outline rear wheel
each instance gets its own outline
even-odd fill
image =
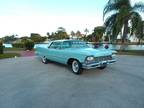
[[[42,62],[45,64],[49,63],[48,62],[48,60],[45,56],[41,58]]]
[[[77,60],[73,60],[71,64],[71,68],[74,74],[81,74],[83,70],[82,67],[81,63]]]

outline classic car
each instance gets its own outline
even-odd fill
[[[108,64],[112,64],[112,63],[116,62],[115,53],[116,52],[109,49],[106,49],[102,48],[94,49],[94,48],[89,46],[86,42],[78,40],[54,40],[56,41],[52,41],[46,46],[48,47],[36,47],[36,55],[37,55],[42,58],[41,59],[44,64],[46,64],[50,61],[52,61],[68,65],[70,66],[73,73],[77,74],[81,74],[83,70],[83,69],[87,69],[96,68],[102,69],[106,68]]]

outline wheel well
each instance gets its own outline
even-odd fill
[[[71,64],[73,60],[75,60],[80,61],[74,58],[70,58],[69,60],[68,58],[67,64],[70,65]]]

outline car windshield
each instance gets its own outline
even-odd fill
[[[83,48],[90,47],[85,43],[87,42],[81,41],[66,41],[63,43],[63,47],[66,48]]]

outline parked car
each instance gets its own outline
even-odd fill
[[[50,61],[48,60],[68,65],[71,67],[73,73],[77,74],[81,74],[83,70],[84,69],[88,69],[97,68],[102,69],[106,68],[108,64],[112,64],[112,63],[116,62],[115,55],[115,51],[114,51],[107,49],[102,48],[98,49],[95,49],[89,46],[86,42],[78,40],[54,40],[56,41],[52,41],[46,46],[48,47],[37,47],[35,53],[40,57],[41,57],[42,62],[46,64]]]

